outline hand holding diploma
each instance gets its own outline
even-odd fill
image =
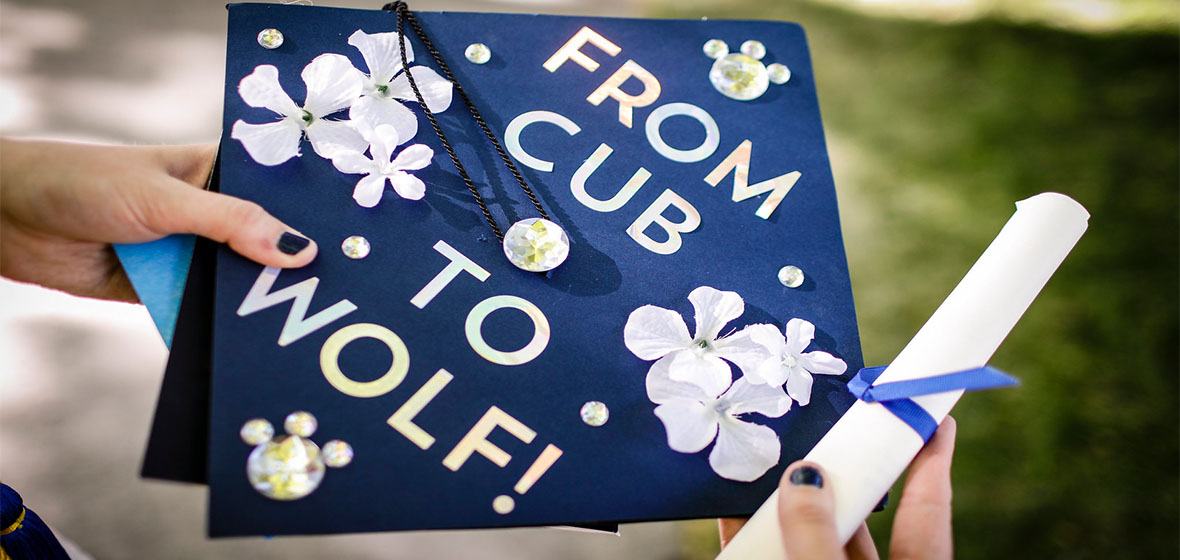
[[[957,428],[954,419],[948,415],[931,439],[915,458],[910,468],[895,516],[890,545],[890,558],[943,559],[953,557],[951,519],[952,494],[950,472]],[[838,538],[835,521],[834,500],[830,485],[825,486],[822,468],[806,461],[798,461],[785,470],[779,488],[778,510],[783,546],[789,558],[826,559],[831,558],[878,559],[877,550],[866,524],[862,523],[846,545]],[[741,519],[721,519],[720,528],[723,549],[746,521]]]
[[[1066,196],[1054,193],[1043,193],[1017,203],[1017,211],[947,299],[879,378],[879,383],[920,379],[983,367],[1085,231],[1089,215],[1081,205]],[[920,434],[880,403],[859,401],[852,406],[805,458],[805,462],[823,467],[825,492],[830,492],[835,531],[833,537],[838,544],[853,540],[864,519],[925,444]],[[720,554],[719,560],[734,558],[771,560],[811,558],[790,556],[780,544],[780,491],[775,492]],[[913,401],[936,422],[941,422],[963,393],[961,389],[913,397]]]

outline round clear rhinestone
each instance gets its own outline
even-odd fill
[[[553,222],[540,218],[529,218],[517,222],[511,226],[505,234],[503,244],[505,254],[512,264],[524,270],[535,272],[543,272],[551,270],[562,264],[568,256],[570,249],[570,242],[564,230]]]
[[[716,90],[726,96],[738,100],[750,100],[758,98],[766,91],[769,85],[769,80],[765,66],[759,61],[745,54],[730,54],[714,62],[709,74],[710,80]]]
[[[322,453],[324,462],[327,467],[338,468],[345,467],[350,463],[354,456],[354,452],[350,444],[341,440],[332,440],[323,444]]]
[[[274,28],[268,28],[261,30],[257,36],[257,41],[259,45],[267,49],[277,49],[284,43],[284,35],[278,30]]]
[[[467,47],[464,54],[468,61],[477,64],[485,64],[491,59],[491,51],[489,47],[482,43],[473,43]]]
[[[766,47],[760,41],[752,40],[746,40],[740,47],[740,52],[755,59],[761,60],[766,54]]]
[[[773,63],[767,66],[767,72],[769,80],[773,83],[781,85],[789,81],[791,77],[791,72],[788,67],[780,63]]]
[[[277,500],[293,500],[302,498],[313,492],[322,481],[325,467],[319,448],[312,441],[293,435],[287,435],[259,445],[252,451],[247,460],[247,477],[254,489],[265,496]]]
[[[243,442],[250,445],[259,445],[269,441],[273,438],[274,432],[274,427],[269,421],[259,418],[248,420],[244,423],[240,430],[240,436]]]
[[[805,279],[803,271],[799,268],[793,265],[789,265],[781,268],[778,272],[778,279],[782,285],[791,288],[796,288],[802,285]]]
[[[306,438],[314,434],[318,426],[317,420],[311,413],[304,411],[291,412],[285,419],[284,424],[285,431],[289,434]]]
[[[510,513],[515,509],[515,500],[510,496],[504,495],[500,495],[493,499],[492,507],[495,512],[502,515]]]
[[[728,46],[724,41],[717,39],[710,39],[704,43],[702,50],[709,58],[716,59],[726,56],[729,52]]]
[[[590,401],[581,406],[580,415],[584,423],[590,426],[597,427],[604,425],[609,420],[609,410],[605,404],[599,401]]]
[[[371,246],[368,240],[362,236],[354,236],[349,237],[344,240],[341,246],[342,252],[348,257],[352,259],[362,259],[368,256],[371,250]]]

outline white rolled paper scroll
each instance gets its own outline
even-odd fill
[[[1016,203],[1016,212],[954,290],[877,381],[877,383],[910,380],[984,366],[1085,231],[1090,217],[1085,208],[1067,196],[1055,193],[1043,193]],[[825,473],[825,483],[834,491],[837,531],[846,543],[924,445],[920,435],[880,404],[857,401],[804,458],[820,465]],[[781,541],[776,490],[716,559],[721,560],[782,560],[787,557]],[[962,395],[961,390],[912,398],[940,423]]]

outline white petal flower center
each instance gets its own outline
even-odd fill
[[[797,360],[793,355],[787,354],[783,356],[781,363],[784,367],[789,368],[794,368],[797,364]]]

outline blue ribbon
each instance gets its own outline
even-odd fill
[[[910,398],[913,397],[958,390],[971,391],[1018,385],[1017,379],[989,366],[917,379],[884,383],[873,385],[888,366],[862,368],[847,385],[848,391],[858,399],[867,402],[878,402],[913,429],[927,442],[939,426],[931,415]]]

